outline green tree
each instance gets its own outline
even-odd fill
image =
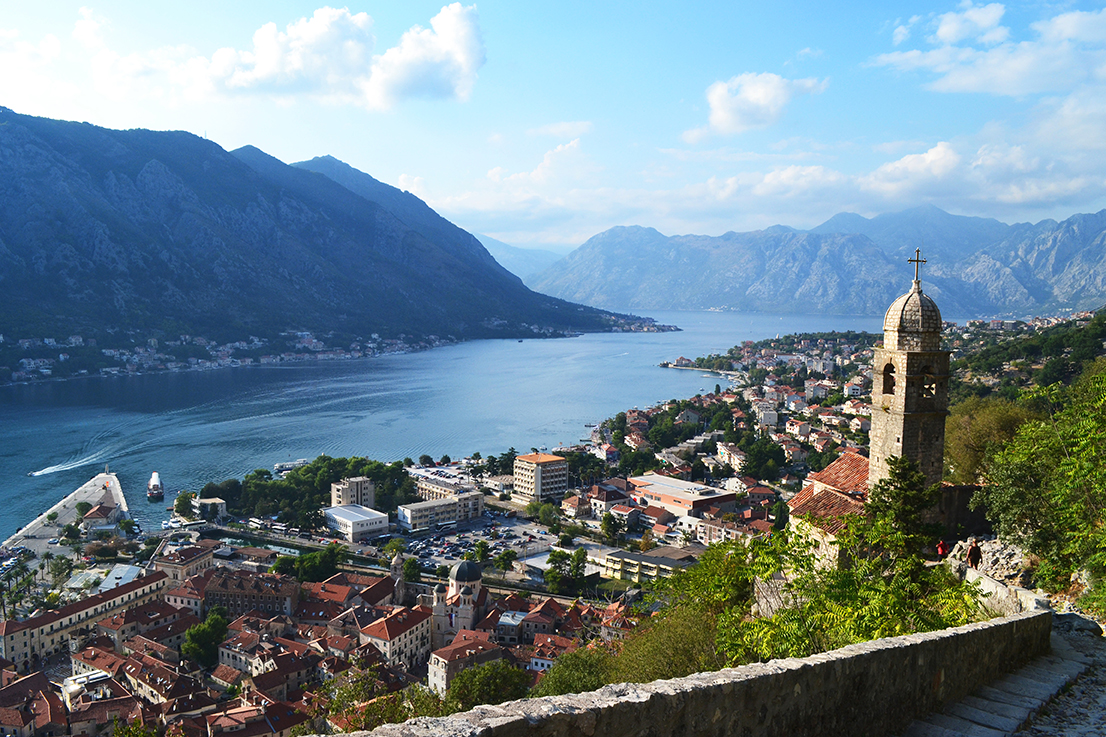
[[[549,591],[555,594],[571,591],[572,581],[569,569],[571,562],[571,558],[568,553],[558,550],[552,550],[548,557],[548,567],[544,573],[544,580]]]
[[[541,505],[538,511],[538,518],[540,523],[547,527],[552,527],[558,523],[560,511],[556,505],[550,503],[546,503]]]
[[[505,572],[510,570],[515,560],[517,560],[518,555],[515,550],[508,548],[500,553],[495,559],[494,563],[495,567]]]
[[[586,574],[587,552],[585,548],[578,548],[572,553],[569,568],[569,575],[573,582],[574,586],[578,588],[582,584]]]
[[[452,462],[449,455],[443,455],[439,461],[439,465],[448,465]]]
[[[71,523],[64,526],[61,531],[62,538],[70,540],[76,540],[80,538],[80,528],[75,524]]]
[[[279,555],[268,571],[274,573],[293,576],[296,574],[296,558],[293,556]]]
[[[59,516],[58,511],[52,511],[47,514],[47,521],[51,523],[55,523]]]
[[[656,547],[656,544],[652,530],[647,528],[643,533],[639,545],[640,552],[646,552]]]
[[[137,528],[137,524],[133,519],[125,518],[118,523],[119,528],[126,534],[129,535],[134,534]]]
[[[772,506],[772,513],[774,517],[773,530],[780,531],[787,529],[790,510],[786,502],[779,500]]]
[[[490,558],[490,547],[485,540],[480,540],[475,543],[474,549],[476,562],[484,563]]]
[[[422,581],[421,571],[421,567],[417,558],[409,557],[404,560],[403,569],[403,576],[405,581],[414,583],[418,583]]]
[[[926,486],[926,480],[915,461],[901,457],[888,457],[889,475],[871,487],[866,508],[873,515],[886,518],[895,529],[901,534],[905,552],[916,554],[936,540],[941,530],[940,525],[924,522],[926,512],[937,504],[940,497],[940,485]]]
[[[1099,358],[1069,390],[1056,386],[1040,391],[1036,397],[1047,403],[1048,417],[1022,423],[1013,439],[984,462],[984,485],[972,500],[974,506],[984,506],[999,535],[1020,545],[1040,559],[1037,577],[1051,588],[1066,588],[1073,572],[1086,567],[1097,580],[1106,575],[1106,463],[1101,462],[1106,456],[1106,359]]]
[[[1041,419],[1034,412],[1020,405],[998,398],[973,396],[952,407],[946,422],[944,458],[947,478],[959,484],[974,484],[980,482],[984,461],[990,451],[998,449],[1013,438],[1021,425],[1029,419]]]
[[[911,536],[897,529],[890,515],[851,515],[836,535],[837,561],[824,561],[814,554],[815,544],[803,534],[783,532],[757,544],[752,566],[757,578],[764,582],[763,596],[775,604],[773,615],[751,619],[743,608],[732,608],[719,615],[718,646],[729,665],[782,657],[801,657],[868,640],[963,625],[981,617],[978,589],[957,579],[945,566],[929,566],[920,556],[911,552]]]
[[[192,500],[196,496],[194,492],[184,492],[178,495],[174,503],[174,511],[178,516],[190,519],[194,518],[191,504]]]
[[[479,666],[461,671],[450,684],[446,698],[462,710],[467,710],[482,704],[498,704],[503,702],[525,698],[528,694],[530,677],[526,671],[512,666],[503,660],[496,660]]]
[[[612,676],[613,663],[611,654],[605,648],[580,648],[557,658],[532,692],[533,697],[550,696],[574,693],[584,693],[595,690],[613,681]]]
[[[433,458],[427,454],[421,454],[418,460],[418,464],[421,466],[433,466],[434,464]]]
[[[82,519],[92,508],[92,504],[86,501],[81,501],[76,503],[75,508],[77,515],[78,519]]]
[[[383,553],[387,556],[389,560],[395,557],[395,555],[404,553],[407,547],[406,542],[403,538],[393,538],[383,547]]]
[[[155,724],[143,724],[137,721],[127,722],[122,722],[117,716],[113,718],[111,735],[114,737],[158,737],[158,731]]]
[[[444,578],[448,577],[449,573],[449,566],[443,564],[436,567],[435,573],[438,578]]]
[[[601,532],[609,544],[616,545],[620,543],[624,530],[624,526],[621,519],[614,516],[611,512],[606,512],[601,520]]]
[[[193,625],[186,631],[184,642],[181,647],[181,654],[189,658],[204,667],[214,667],[218,662],[218,646],[226,638],[227,627],[226,610],[221,607],[214,607],[203,622]]]
[[[337,543],[331,543],[325,549],[304,555],[302,555],[295,559],[295,574],[298,580],[306,582],[317,582],[325,580],[338,573],[339,567],[347,555],[347,548]]]

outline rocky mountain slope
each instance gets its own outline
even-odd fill
[[[0,334],[57,335],[100,329],[208,333],[219,335],[271,334],[292,328],[343,334],[501,336],[528,333],[533,325],[559,330],[597,330],[610,326],[612,316],[532,292],[496,262],[475,238],[440,217],[418,199],[352,170],[326,174],[286,165],[250,146],[230,153],[211,142],[183,132],[123,131],[20,115],[0,107]]]
[[[995,220],[955,216],[930,206],[869,218],[845,212],[806,232],[779,225],[760,231],[717,236],[666,236],[650,228],[617,227],[593,237],[574,252],[528,282],[538,291],[604,308],[657,309],[725,309],[790,313],[814,310],[839,314],[880,314],[891,300],[908,288],[913,270],[904,262],[919,246],[928,262],[922,271],[925,288],[937,301],[948,316],[1021,315],[1069,309],[1094,309],[1106,305],[1106,212],[1074,216],[1062,222],[1007,225]]]

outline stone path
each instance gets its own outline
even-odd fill
[[[941,713],[934,713],[912,723],[902,737],[1007,737],[1030,725],[1022,734],[1037,735],[1104,734],[1101,728],[1088,725],[1086,731],[1070,731],[1064,725],[1056,728],[1041,726],[1058,711],[1051,699],[1086,673],[1097,673],[1095,653],[1101,648],[1101,635],[1093,638],[1098,641],[1090,644],[1079,641],[1090,639],[1073,632],[1063,632],[1063,626],[1055,625],[1052,636],[1052,652],[1030,663],[1018,671],[998,679],[957,703],[950,705]],[[1103,724],[1106,716],[1101,713],[1106,703],[1099,706],[1098,724]],[[1106,694],[1099,690],[1092,695],[1106,701]],[[1067,698],[1076,690],[1071,688],[1061,699]]]
[[[1106,735],[1106,642],[1098,625],[1092,621],[1075,614],[1054,615],[1054,632],[1061,632],[1070,645],[1091,661],[1085,673],[1066,690],[1051,701],[1017,735],[1028,737],[1050,737],[1059,736],[1086,737]]]

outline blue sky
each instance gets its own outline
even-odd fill
[[[870,215],[931,203],[955,213],[995,217],[1008,222],[1057,218],[1106,208],[1106,13],[1102,6],[1076,3],[852,3],[766,3],[480,2],[472,5],[417,1],[326,6],[308,2],[204,2],[153,4],[116,0],[94,3],[8,3],[0,17],[0,104],[24,113],[122,128],[184,129],[231,149],[250,143],[289,163],[328,153],[384,181],[414,192],[458,225],[516,245],[566,249],[614,225],[643,224],[668,233],[717,234],[780,223],[809,228],[844,210]]]

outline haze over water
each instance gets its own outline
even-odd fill
[[[108,465],[119,476],[134,516],[149,530],[166,518],[173,496],[156,505],[145,500],[145,483],[156,470],[170,490],[199,490],[203,485],[297,458],[357,455],[387,461],[426,454],[458,458],[476,451],[487,454],[572,443],[587,435],[585,426],[628,408],[712,390],[718,379],[697,372],[658,368],[659,361],[723,352],[737,343],[788,333],[854,329],[880,331],[880,317],[805,316],[696,312],[637,312],[683,328],[682,333],[596,334],[561,340],[476,341],[419,353],[364,360],[84,380],[0,387],[0,507],[1,540]]]

